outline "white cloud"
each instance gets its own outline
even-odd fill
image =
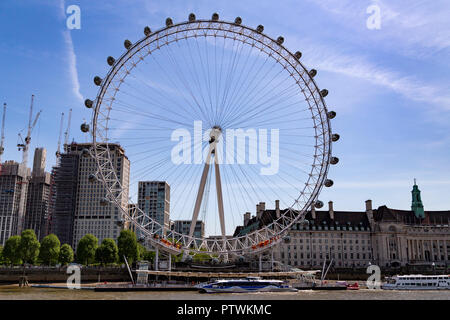
[[[309,41],[301,40],[293,36],[289,36],[289,42],[294,44],[293,47],[299,47],[300,45],[305,48],[303,61],[305,61],[307,66],[314,66],[319,72],[322,70],[337,73],[356,78],[365,80],[380,86],[386,87],[397,93],[398,93],[411,100],[422,102],[432,103],[439,110],[450,111],[450,96],[447,88],[432,84],[425,83],[412,76],[407,76],[384,66],[380,66],[357,54],[347,53],[343,53],[339,47],[324,45]]]
[[[66,47],[66,56],[68,67],[68,71],[70,79],[72,86],[72,91],[75,97],[82,102],[85,100],[80,92],[80,85],[78,77],[77,64],[77,58],[75,53],[71,34],[69,30],[63,30],[63,36]],[[66,19],[65,10],[65,0],[60,0],[60,11],[62,19]]]
[[[334,186],[337,188],[347,188],[351,189],[358,188],[356,189],[365,188],[373,189],[378,188],[403,188],[408,187],[412,185],[412,180],[387,180],[385,181],[340,181]],[[440,186],[450,186],[450,180],[418,180],[420,186],[429,186],[433,187]]]

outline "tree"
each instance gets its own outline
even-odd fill
[[[145,250],[144,255],[143,253],[142,259],[146,261],[151,262],[153,263],[155,256],[155,251]]]
[[[13,265],[18,265],[22,264],[21,254],[20,253],[19,248],[21,240],[21,238],[19,235],[15,235],[6,240],[5,245],[2,252],[3,258],[5,261],[5,263]]]
[[[57,236],[53,234],[50,234],[43,238],[41,242],[39,257],[43,264],[48,265],[55,265],[58,261],[60,250],[60,242]]]
[[[145,247],[145,246],[138,242],[137,246],[138,246],[139,259],[137,260],[143,259],[144,256],[147,250]]]
[[[73,250],[69,244],[63,244],[60,249],[58,258],[59,262],[63,265],[65,265],[72,262],[74,259],[74,255]]]
[[[118,244],[119,255],[120,261],[124,261],[122,256],[125,256],[130,264],[134,261],[138,261],[140,258],[140,254],[136,236],[134,232],[130,230],[122,230],[117,240]]]
[[[0,265],[4,264],[5,262],[4,263],[3,252],[3,246],[0,246]]]
[[[22,232],[19,246],[19,250],[23,263],[34,264],[39,254],[40,244],[35,234],[34,230],[28,229]]]
[[[79,242],[77,247],[76,256],[78,262],[82,264],[87,265],[91,264],[95,262],[95,253],[98,246],[98,240],[94,235],[90,234],[86,234]]]
[[[96,257],[97,261],[104,265],[113,263],[117,262],[118,258],[118,248],[114,240],[110,238],[107,238],[102,241],[101,245],[97,248],[96,253]]]

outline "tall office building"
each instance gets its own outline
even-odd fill
[[[49,211],[50,181],[50,173],[45,172],[46,154],[46,150],[43,148],[36,148],[34,155],[33,170],[31,174],[31,179],[29,179],[24,222],[24,229],[33,229],[35,232],[38,239],[40,240],[47,235],[47,222]]]
[[[20,164],[14,161],[5,161],[0,168],[0,245],[4,245],[6,240],[10,237],[17,234],[19,221],[19,204],[21,196],[21,192],[27,192],[27,188],[22,188],[22,184],[27,183],[27,180],[30,174],[30,169],[24,167]]]
[[[96,180],[89,179],[89,175],[97,173],[97,165],[95,159],[88,155],[83,156],[83,151],[92,148],[92,143],[73,143],[65,147],[65,152],[61,154],[60,165],[56,170],[55,178],[56,192],[55,210],[52,219],[52,227],[62,242],[69,243],[75,249],[80,239],[87,234],[92,234],[98,238],[100,243],[105,238],[116,239],[122,229],[128,227],[122,223],[123,219],[119,209],[109,202],[102,204],[101,200],[105,197],[106,193],[103,183]],[[128,210],[129,176],[129,168],[130,164],[123,148],[117,144],[108,144],[112,163],[123,189],[121,196],[121,204],[124,210]]]
[[[156,221],[163,226],[165,231],[160,233],[161,236],[168,230],[170,230],[170,186],[164,181],[139,181],[138,186],[138,207],[151,217],[152,219]]]
[[[192,221],[190,220],[177,220],[173,221],[173,229],[174,231],[179,233],[188,235],[190,230],[190,228]],[[196,223],[193,236],[197,238],[203,238],[205,234],[205,224],[202,220],[197,220]]]
[[[54,182],[54,186],[52,189],[52,197],[56,200],[52,201],[50,224],[50,232],[56,234],[62,244],[67,244],[72,245],[73,235],[73,221],[75,212],[77,196],[78,172],[79,154],[65,152],[61,154],[59,166],[53,168]]]

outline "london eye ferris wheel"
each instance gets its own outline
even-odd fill
[[[96,99],[85,101],[85,105],[93,110],[91,125],[83,124],[82,131],[91,133],[93,143],[92,154],[97,163],[96,178],[105,185],[106,193],[104,201],[114,203],[120,211],[123,221],[133,224],[142,239],[150,244],[173,254],[205,252],[221,256],[231,254],[241,255],[263,251],[279,242],[292,225],[302,220],[308,208],[323,205],[318,196],[323,186],[330,187],[334,182],[327,178],[329,165],[339,162],[331,153],[332,142],[337,141],[340,136],[331,132],[330,121],[337,113],[327,110],[324,98],[329,92],[325,89],[320,90],[314,80],[317,70],[308,70],[301,62],[301,52],[292,53],[283,45],[284,37],[272,38],[265,34],[262,24],[254,28],[243,25],[240,16],[231,22],[221,20],[215,12],[209,20],[197,19],[194,14],[189,14],[188,21],[175,23],[167,17],[165,27],[154,31],[145,26],[144,37],[134,43],[126,39],[124,43],[126,51],[118,58],[108,57],[107,62],[111,67],[106,76],[93,78],[99,89]],[[139,181],[166,181],[170,186],[170,220],[187,220],[191,222],[189,232],[180,232],[162,223],[141,206],[137,205]],[[279,213],[265,223],[233,235],[235,227],[240,224],[244,213],[253,211],[258,202],[274,203],[277,199],[280,206]],[[119,142],[130,161],[129,188],[117,175],[108,145]],[[199,219],[206,224],[206,236],[197,236],[194,231],[196,223]],[[125,191],[131,205],[122,201]]]

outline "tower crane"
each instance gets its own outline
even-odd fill
[[[68,119],[68,123],[67,128],[64,134],[65,138],[64,143],[64,147],[65,149],[68,144],[69,135],[70,129],[71,119],[72,109],[70,109],[69,112]]]
[[[23,227],[25,211],[25,203],[27,190],[28,180],[27,170],[29,146],[31,141],[31,135],[32,131],[36,124],[42,110],[37,113],[33,122],[32,121],[33,109],[34,93],[31,98],[31,102],[30,109],[28,125],[27,135],[24,140],[19,132],[19,137],[23,142],[17,145],[18,149],[23,152],[22,161],[20,165],[24,173],[23,179],[21,185],[21,191],[19,204],[18,217],[18,224],[17,233],[21,233]]]
[[[5,122],[6,108],[7,104],[5,103],[4,102],[3,109],[2,123],[1,132],[0,149],[0,170],[1,168],[1,159],[2,155],[4,152],[4,132]]]
[[[59,159],[61,153],[60,150],[61,143],[62,131],[64,117],[64,113],[61,113],[61,117],[60,126],[59,135],[56,154],[57,160]]]

